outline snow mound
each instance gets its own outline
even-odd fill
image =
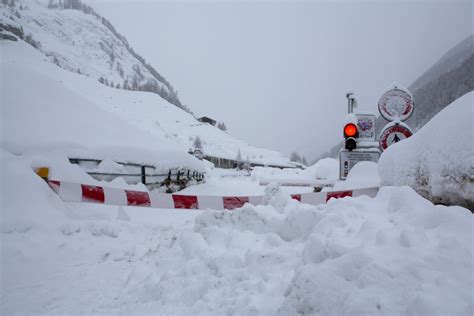
[[[467,210],[459,207],[434,206],[407,187],[385,187],[371,203],[365,203],[364,199],[357,200],[351,199],[336,201],[328,205],[321,220],[315,225],[305,243],[302,254],[302,264],[296,268],[295,275],[285,294],[285,299],[278,313],[282,315],[296,313],[341,315],[346,314],[397,314],[424,315],[469,314],[472,310],[472,301],[469,294],[462,291],[473,289],[472,279],[467,277],[472,269],[472,245],[467,241],[473,226],[473,218]]]
[[[474,92],[470,92],[452,103],[437,115],[421,129],[410,138],[388,148],[381,156],[379,163],[379,169],[381,180],[381,185],[407,185],[415,189],[418,193],[436,203],[462,205],[474,210],[474,161],[473,122]]]
[[[337,159],[329,158],[325,158],[318,161],[313,165],[305,169],[305,173],[309,174],[311,178],[315,179],[319,179],[336,180],[339,178],[339,162]]]
[[[361,188],[376,187],[380,187],[380,181],[378,169],[378,164],[374,162],[366,161],[359,162],[350,170],[346,180],[342,181],[337,181],[334,186],[334,190],[349,190]]]
[[[172,255],[173,259],[160,260],[161,268],[153,268],[155,277],[135,281],[139,285],[126,289],[131,301],[135,301],[128,311],[187,314],[269,314],[292,315],[297,313],[342,315],[347,314],[469,314],[473,307],[471,297],[472,279],[468,277],[472,271],[472,245],[469,241],[474,222],[469,211],[460,207],[435,206],[408,187],[385,187],[374,200],[367,197],[332,200],[328,205],[309,206],[284,197],[277,192],[269,193],[269,204],[261,206],[246,205],[232,212],[207,211],[196,218],[194,230],[180,233],[173,245],[160,254]]]

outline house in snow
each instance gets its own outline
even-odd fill
[[[215,120],[205,116],[201,117],[197,119],[199,122],[207,123],[213,126],[216,126],[217,121],[215,121]]]

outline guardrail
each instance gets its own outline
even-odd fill
[[[270,164],[266,164],[254,162],[246,161],[238,161],[233,159],[216,157],[215,156],[203,155],[202,158],[211,162],[218,168],[229,169],[240,168],[242,169],[256,167],[267,167],[283,169],[287,168],[294,169],[298,168],[302,170],[302,167],[298,165],[290,166],[285,166]]]
[[[169,173],[153,173],[157,169],[153,166],[127,162],[114,162],[123,165],[126,172],[108,172],[94,171],[95,168],[98,167],[102,160],[81,158],[69,158],[69,160],[72,164],[76,164],[82,167],[85,171],[88,174],[95,179],[101,181],[110,181],[118,177],[122,177],[128,184],[133,184],[142,183],[149,189],[163,186],[167,186],[167,192],[173,192],[177,189],[182,189],[191,181],[202,182],[205,177],[205,173],[186,169],[172,169],[167,172]]]

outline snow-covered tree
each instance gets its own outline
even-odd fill
[[[201,140],[199,136],[196,136],[194,140],[193,145],[195,149],[199,149],[202,150],[202,144]]]
[[[219,122],[217,125],[218,128],[223,131],[227,131],[227,128],[224,122]]]

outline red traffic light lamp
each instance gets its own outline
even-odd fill
[[[349,123],[344,126],[345,150],[346,149],[352,151],[350,150],[356,149],[357,145],[357,143],[356,139],[358,136],[358,129],[355,123]]]

